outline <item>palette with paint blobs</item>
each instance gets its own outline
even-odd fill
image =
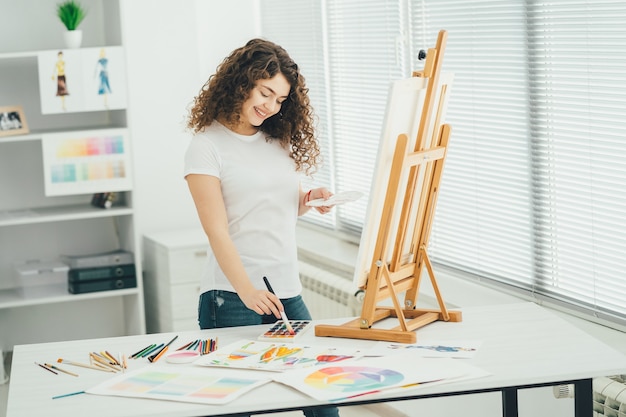
[[[271,325],[271,326],[268,330],[259,336],[259,340],[266,341],[272,341],[289,342],[297,339],[311,327],[313,326],[312,322],[308,320],[289,320],[295,334],[291,334],[283,321],[280,320]]]

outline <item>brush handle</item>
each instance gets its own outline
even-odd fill
[[[75,362],[69,361],[60,360],[60,363],[64,363],[70,365],[77,366],[90,369],[100,370],[102,371],[103,369],[92,365]]]

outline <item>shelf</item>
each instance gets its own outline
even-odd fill
[[[62,50],[68,48],[62,48],[58,49],[36,50],[28,51],[14,52],[10,52],[0,53],[0,61],[4,60],[25,59],[37,58],[40,53],[44,52],[53,51],[57,51]],[[120,45],[96,45],[94,46],[86,46],[80,49],[87,49],[107,47],[114,47]]]
[[[67,289],[67,283],[62,284],[44,285],[29,288],[29,296],[25,297],[22,293],[20,288],[16,288],[0,290],[0,310],[4,309],[45,304],[58,303],[115,297],[119,297],[129,295],[136,295],[140,292],[138,288],[133,288],[105,291],[94,292],[82,294],[70,294]]]
[[[36,58],[41,51],[25,51],[21,52],[16,52],[0,53],[0,60],[25,59],[23,58]]]
[[[0,227],[30,224],[35,224],[64,221],[121,216],[125,216],[133,214],[133,208],[125,206],[115,206],[109,209],[104,209],[82,204],[77,205],[61,206],[4,211],[0,211]]]
[[[58,129],[38,130],[34,130],[29,133],[0,137],[0,144],[5,143],[27,141],[41,140],[43,135],[49,134],[66,133],[97,130],[116,129],[126,129],[127,127],[123,125],[103,125],[101,126],[79,127],[68,129]],[[107,112],[126,111],[123,109],[116,109],[112,110],[102,110],[102,112]]]

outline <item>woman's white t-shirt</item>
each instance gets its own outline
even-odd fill
[[[228,219],[229,232],[251,281],[257,289],[266,289],[262,277],[267,277],[279,298],[289,298],[300,294],[302,289],[299,277],[295,228],[298,216],[300,177],[295,168],[295,164],[288,152],[278,141],[267,141],[265,133],[259,132],[251,136],[236,134],[217,122],[192,137],[185,156],[184,176],[191,174],[209,175],[219,178]],[[207,266],[201,278],[201,291],[220,290],[235,291],[220,268],[211,250],[209,250]]]

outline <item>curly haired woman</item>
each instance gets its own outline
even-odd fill
[[[305,192],[300,185],[301,175],[314,173],[320,159],[320,149],[314,133],[313,116],[304,79],[297,65],[283,48],[267,40],[253,39],[226,57],[195,98],[187,123],[194,134],[186,153],[184,173],[202,226],[211,246],[207,267],[203,273],[198,311],[199,326],[203,329],[273,323],[284,312],[290,320],[308,320],[311,316],[302,298],[297,259],[296,230],[297,217],[309,211],[308,200],[321,198],[328,199],[332,194],[325,188],[317,188]],[[304,410],[306,416],[338,416],[337,407]],[[267,276],[275,293],[269,291],[262,278]],[[322,214],[329,212],[332,206],[315,207]]]

